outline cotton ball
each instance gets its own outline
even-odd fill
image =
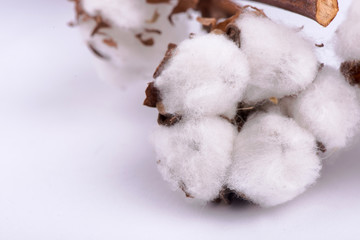
[[[248,62],[245,56],[236,44],[223,35],[212,34],[208,34],[183,41],[176,49],[172,57],[159,77],[156,78],[155,83],[156,88],[160,90],[162,102],[166,112],[173,113],[199,115],[218,115],[222,114],[231,118],[235,113],[237,104],[241,100],[249,78]]]
[[[349,8],[348,14],[346,19],[338,28],[336,32],[335,38],[337,43],[336,47],[336,51],[343,59],[347,60],[351,60],[360,59],[360,46],[359,42],[360,36],[360,0],[353,0],[353,1]]]
[[[241,48],[247,56],[249,61],[251,76],[251,80],[245,95],[245,102],[252,104],[272,97],[281,98],[285,96],[294,94],[306,88],[314,79],[316,75],[318,66],[317,61],[312,44],[298,35],[294,30],[282,25],[276,23],[267,18],[257,16],[250,14],[244,14],[235,22],[241,31]]]
[[[110,26],[99,29],[96,34],[91,35],[97,24],[94,19],[84,18],[80,18],[79,25],[83,38],[87,44],[95,54],[95,64],[99,77],[104,80],[114,83],[121,86],[126,86],[133,81],[151,79],[154,70],[165,53],[166,47],[169,42],[177,43],[187,38],[190,32],[189,27],[191,23],[186,14],[179,14],[173,17],[174,21],[174,26],[169,22],[168,17],[174,6],[175,2],[163,4],[148,4],[144,1],[116,0],[80,0],[81,5],[86,13],[93,17],[100,16],[103,22]],[[191,31],[197,31],[197,28]]]
[[[352,138],[358,131],[360,120],[360,102],[357,97],[356,88],[349,85],[341,74],[335,69],[328,67],[324,67],[317,77],[313,84],[307,89],[296,97],[288,100],[288,113],[295,119],[298,124],[311,132],[317,139],[325,145],[327,149],[342,148],[346,146]]]
[[[169,182],[175,188],[180,187],[190,196],[200,200],[209,201],[217,197],[223,185],[227,169],[231,162],[231,155],[233,148],[233,140],[236,135],[236,131],[233,125],[219,117],[210,117],[199,119],[183,120],[173,126],[169,127],[159,126],[152,136],[152,141],[154,145],[158,161],[158,167],[164,179]]]
[[[316,153],[316,142],[314,137],[305,130],[299,127],[292,119],[284,117],[276,113],[259,113],[252,115],[245,124],[235,140],[233,157],[233,161],[227,183],[228,187],[238,193],[243,195],[251,201],[264,207],[274,206],[283,203],[292,199],[301,193],[318,178],[321,167],[319,158]]]
[[[144,7],[144,1],[117,0],[82,0],[83,7],[85,11],[92,15],[95,15],[99,13],[104,16],[105,20],[110,21],[115,24],[119,27],[130,28],[137,28],[142,26],[146,19],[144,18],[147,14],[146,13],[146,7]]]

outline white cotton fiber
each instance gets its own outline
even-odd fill
[[[357,133],[360,121],[360,102],[357,97],[356,88],[349,85],[342,75],[335,69],[328,67],[324,67],[321,71],[312,85],[306,90],[300,94],[296,98],[286,99],[288,111],[289,115],[294,118],[299,125],[309,130],[318,140],[324,144],[327,149],[340,148],[344,147],[348,144],[350,139]]]
[[[312,44],[303,38],[294,30],[283,25],[278,24],[265,17],[261,17],[250,14],[244,14],[235,22],[241,31],[241,48],[247,56],[249,61],[251,72],[251,80],[246,91],[245,100],[248,103],[255,103],[259,101],[273,97],[281,98],[285,96],[294,94],[306,88],[315,78],[317,71],[317,61]]]
[[[354,0],[349,8],[348,14],[346,19],[338,28],[335,35],[337,43],[336,46],[336,52],[345,60],[353,60],[360,59],[360,0]]]
[[[170,182],[174,188],[182,187],[191,196],[197,199],[208,201],[212,200],[217,197],[224,183],[225,176],[227,169],[231,163],[231,155],[233,148],[233,140],[237,133],[233,125],[219,117],[209,117],[209,118],[186,120],[182,120],[173,126],[169,127],[159,126],[152,136],[152,141],[156,151],[159,169],[165,180]]]
[[[264,207],[269,207],[283,203],[292,199],[301,193],[318,178],[321,167],[320,161],[316,154],[316,142],[314,137],[305,130],[301,128],[291,119],[280,115],[276,113],[256,113],[250,117],[235,140],[233,157],[233,161],[227,183],[229,188],[241,194],[251,201]]]
[[[244,90],[249,79],[249,70],[247,60],[245,56],[235,43],[223,35],[208,34],[183,41],[177,48],[172,57],[161,74],[155,81],[155,85],[160,91],[163,104],[166,112],[171,113],[202,115],[217,115],[222,114],[231,117],[235,114],[237,103],[242,100]]]
[[[145,1],[121,0],[81,0],[84,8],[86,12],[92,15],[100,14],[106,20],[117,25],[117,27],[132,28],[137,28],[142,26],[145,21],[146,12]]]
[[[82,5],[87,13],[93,16],[101,16],[104,21],[111,26],[108,28],[101,28],[96,35],[90,36],[95,26],[95,22],[92,18],[85,21],[80,21],[79,26],[86,44],[90,43],[98,52],[105,56],[105,58],[96,57],[95,65],[101,78],[109,82],[113,82],[121,86],[125,86],[136,80],[150,80],[154,71],[164,55],[168,43],[177,43],[188,37],[190,32],[189,27],[191,22],[186,14],[179,14],[173,17],[174,25],[169,22],[168,17],[174,6],[174,2],[164,4],[147,4],[146,1],[120,0],[81,0]],[[141,40],[147,40],[152,39],[153,45],[144,45],[135,35],[141,34]],[[116,43],[116,47],[105,44],[103,39],[111,39]],[[158,18],[153,23],[154,15],[158,14]]]

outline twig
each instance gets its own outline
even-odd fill
[[[267,4],[273,6],[281,8],[304,16],[314,20],[324,27],[328,26],[335,17],[339,9],[337,0],[300,0],[296,1],[292,0],[253,0],[253,1]]]

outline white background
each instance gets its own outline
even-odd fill
[[[205,206],[190,202],[179,192],[172,192],[162,179],[156,168],[154,153],[148,141],[149,133],[156,123],[156,111],[142,106],[147,79],[137,82],[124,91],[98,80],[91,61],[92,56],[83,43],[77,30],[69,27],[65,24],[73,19],[73,5],[67,1],[22,0],[2,2],[0,9],[0,211],[0,240],[26,239],[31,240],[134,239],[360,239],[360,177],[359,144],[324,161],[322,175],[317,184],[295,200],[278,207],[265,209],[249,205],[237,204],[230,206],[209,204]],[[282,18],[285,22],[298,27],[305,25],[305,31],[318,43],[324,42],[326,47],[320,51],[321,61],[337,64],[336,59],[327,51],[328,41],[343,18],[349,1],[340,0],[340,12],[337,19],[326,30],[314,22],[293,14],[271,8],[266,13],[273,18]]]

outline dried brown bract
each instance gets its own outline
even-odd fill
[[[152,38],[143,39],[142,35],[144,34],[141,33],[136,34],[135,36],[142,44],[146,46],[150,46],[154,45],[154,39]]]
[[[112,47],[117,48],[118,46],[116,42],[115,43],[114,39],[110,38],[105,38],[107,39],[103,39],[103,42],[110,47]]]
[[[351,61],[347,61],[342,63],[340,69],[340,70],[348,82],[352,85],[356,85],[360,86],[360,60],[355,60]]]
[[[144,101],[143,105],[150,107],[156,107],[157,103],[161,101],[160,94],[159,90],[154,86],[154,82],[150,82],[149,84],[148,82],[148,86],[145,91],[146,95],[146,99]]]
[[[161,73],[164,69],[166,64],[172,56],[174,52],[175,48],[176,50],[177,45],[169,42],[167,50],[163,59],[155,71],[153,75],[153,78],[157,78]]]
[[[107,56],[106,56],[100,52],[100,51],[95,48],[93,44],[89,43],[87,44],[89,48],[94,54],[95,55],[100,58],[105,59],[103,60],[108,60],[111,59]]]
[[[167,113],[165,114],[161,114],[159,113],[157,122],[158,122],[159,125],[168,126],[172,126],[177,123],[182,119],[182,116],[177,114],[171,114]]]
[[[170,0],[146,0],[146,3],[151,4],[168,3],[170,3]]]

